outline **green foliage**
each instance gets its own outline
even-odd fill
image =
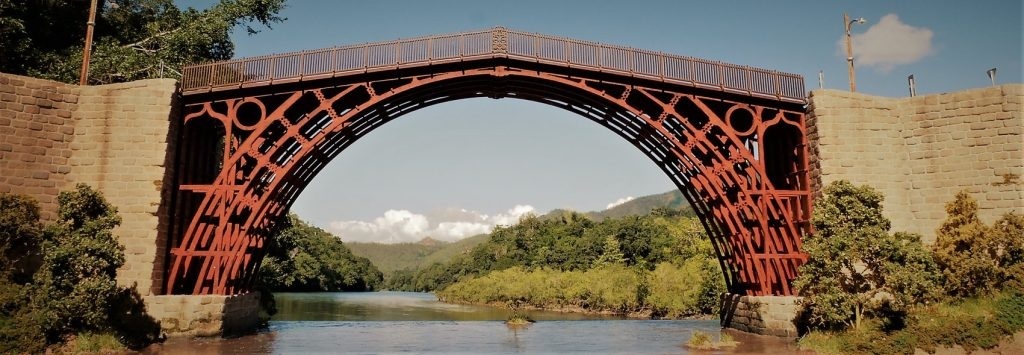
[[[610,264],[583,271],[562,271],[545,268],[528,270],[518,266],[459,281],[438,292],[438,297],[444,301],[477,304],[494,304],[529,305],[534,307],[550,309],[575,309],[622,314],[649,314],[653,317],[679,318],[717,312],[717,303],[706,302],[703,296],[712,292],[702,288],[704,278],[718,278],[717,286],[724,290],[724,283],[721,273],[712,274],[702,267],[711,260],[699,258],[690,261],[681,268],[669,263],[659,263],[653,272],[619,264]]]
[[[963,346],[968,351],[993,348],[1009,336],[1024,329],[1024,296],[1016,292],[1000,292],[991,297],[954,300],[915,308],[908,314],[906,326],[900,329],[889,329],[883,321],[869,320],[862,327],[837,333],[815,331],[801,338],[800,347],[822,353],[844,353],[909,354],[919,349],[934,353],[939,347]]]
[[[1020,287],[1024,272],[1024,215],[1010,212],[1004,215],[990,227],[983,224],[977,216],[978,207],[977,202],[965,192],[961,191],[946,207],[947,217],[938,230],[936,242],[933,247],[935,258],[942,270],[945,281],[945,290],[950,296],[967,297],[990,292],[1001,288],[1004,283],[1010,282]]]
[[[991,238],[994,234],[980,220],[977,215],[978,203],[965,192],[960,191],[946,207],[947,217],[938,230],[934,247],[935,258],[942,269],[946,291],[952,296],[967,297],[993,290],[1000,279],[995,241]]]
[[[706,350],[710,350],[714,348],[712,340],[710,335],[701,331],[694,330],[691,337],[687,342],[687,347],[695,349]]]
[[[104,330],[110,327],[110,306],[118,289],[115,278],[117,270],[124,262],[123,246],[119,244],[111,232],[121,221],[116,210],[96,191],[80,183],[73,191],[59,193],[58,198],[58,222],[47,227],[45,234],[43,265],[35,277],[34,293],[43,297],[34,297],[31,302],[33,310],[41,317],[48,338],[55,340],[58,336],[82,330]]]
[[[899,325],[903,314],[913,305],[933,299],[939,282],[937,267],[928,252],[923,247],[918,236],[900,233],[889,235],[890,222],[882,215],[883,196],[868,186],[857,187],[845,181],[837,181],[824,188],[824,198],[818,201],[812,219],[815,233],[804,239],[804,247],[810,258],[802,267],[794,285],[805,297],[804,322],[809,326],[822,329],[837,329],[849,326],[858,327],[865,314],[873,314],[889,318],[890,323]]]
[[[33,201],[0,193],[0,202],[3,206],[0,216],[5,241],[16,240],[8,237],[14,234],[23,240],[41,237],[41,241],[29,243],[41,245],[42,261],[29,283],[9,279],[17,273],[4,272],[0,288],[0,352],[42,352],[48,344],[53,344],[75,334],[104,333],[103,337],[88,335],[79,337],[85,345],[94,344],[94,339],[114,339],[115,334],[123,344],[138,348],[153,341],[159,333],[159,326],[142,311],[143,305],[141,298],[133,288],[118,287],[115,280],[117,270],[124,262],[123,248],[110,231],[121,222],[115,209],[97,192],[81,183],[72,191],[61,192],[58,196],[58,220],[39,233],[38,208]],[[121,349],[123,345],[107,346],[102,347]]]
[[[392,244],[347,242],[346,246],[357,256],[365,257],[382,272],[386,274],[386,279],[390,279],[395,272],[407,269],[412,270],[421,269],[438,262],[446,262],[457,256],[471,252],[473,248],[489,239],[487,233],[450,243],[434,241],[429,242],[423,241],[415,243],[404,243]]]
[[[607,236],[605,240],[602,253],[595,261],[594,265],[597,267],[611,265],[623,265],[627,262],[621,248],[618,239],[612,236]]]
[[[9,194],[0,194],[0,279],[22,284],[27,282],[36,267],[42,236],[42,228],[39,222],[39,207],[33,199],[25,196]]]
[[[261,262],[260,283],[273,291],[366,291],[380,288],[382,281],[382,274],[365,258],[355,256],[337,237],[319,228],[312,226],[292,214],[285,220],[286,226],[268,240],[267,255]]]
[[[172,0],[111,0],[100,2],[94,33],[94,42],[90,73],[90,83],[101,84],[159,77],[180,77],[179,69],[186,65],[206,61],[230,59],[233,55],[233,46],[229,36],[235,28],[244,27],[250,34],[258,32],[254,26],[268,26],[284,20],[276,15],[284,6],[284,0],[222,0],[206,10],[179,9]],[[89,1],[30,1],[18,7],[9,0],[0,0],[0,44],[0,72],[28,75],[73,83],[77,82],[81,65]]]
[[[650,293],[646,298],[645,302],[652,310],[654,315],[667,318],[678,318],[717,313],[720,294],[725,292],[725,285],[723,276],[715,260],[705,257],[697,257],[685,261],[681,267],[668,263],[659,263],[650,275]]]
[[[664,210],[657,214],[605,219],[597,223],[577,212],[564,212],[559,215],[550,214],[544,217],[526,216],[515,225],[496,227],[489,240],[476,246],[469,252],[458,256],[446,263],[436,263],[418,271],[406,270],[393,273],[389,278],[387,288],[393,290],[418,291],[432,291],[441,289],[461,279],[518,266],[528,268],[550,268],[562,271],[586,270],[599,265],[619,263],[628,266],[651,270],[659,263],[669,261],[681,263],[686,259],[698,255],[714,258],[714,252],[698,221],[681,213]]]

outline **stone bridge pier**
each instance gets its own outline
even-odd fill
[[[57,193],[84,182],[100,190],[121,214],[124,223],[114,231],[126,249],[126,264],[118,271],[119,284],[135,287],[146,301],[147,311],[171,334],[213,335],[249,329],[257,323],[259,297],[256,292],[232,296],[204,296],[164,295],[169,246],[170,218],[169,206],[175,191],[176,143],[181,136],[180,97],[175,80],[159,79],[86,87],[0,73],[0,192],[27,194],[39,201],[46,220],[55,218]],[[811,165],[815,189],[838,178],[876,187],[886,195],[885,212],[893,221],[893,229],[922,233],[927,242],[934,242],[934,231],[945,215],[942,207],[958,190],[966,190],[980,202],[982,218],[989,223],[1005,211],[1024,211],[1024,121],[1021,114],[1024,85],[1012,84],[946,94],[894,99],[830,90],[812,92],[808,109]],[[726,296],[722,325],[756,333],[792,336],[797,332],[786,312],[794,312],[800,299],[793,297]]]

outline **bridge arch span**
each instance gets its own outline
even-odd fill
[[[170,241],[170,261],[166,289],[167,293],[232,294],[249,290],[263,255],[263,242],[303,189],[340,152],[366,134],[400,116],[418,109],[454,100],[479,97],[524,99],[566,109],[604,126],[637,147],[666,173],[695,209],[711,237],[732,293],[755,295],[793,294],[789,284],[806,257],[800,250],[800,236],[806,232],[809,207],[803,113],[799,105],[734,94],[716,94],[713,90],[675,85],[616,74],[501,58],[489,58],[475,62],[393,71],[289,83],[274,90],[243,90],[186,96],[185,132],[195,122],[219,121],[225,126],[222,155],[206,154],[188,146],[210,146],[186,137],[180,160],[179,181],[189,181],[196,171],[220,170],[210,184],[181,184],[176,211],[180,237]],[[192,136],[209,140],[210,134]]]

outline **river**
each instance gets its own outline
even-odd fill
[[[192,354],[304,354],[327,353],[436,353],[455,354],[570,353],[673,354],[686,353],[685,343],[696,330],[711,334],[714,339],[718,339],[720,330],[717,320],[639,320],[620,317],[539,311],[526,312],[538,322],[524,327],[510,328],[503,323],[509,312],[503,309],[485,306],[455,305],[438,302],[434,294],[398,292],[371,292],[367,293],[275,293],[279,312],[271,321],[268,328],[256,334],[234,338],[174,339],[150,348],[148,352]],[[730,353],[791,352],[795,349],[790,342],[768,337],[749,336],[738,332],[729,332],[742,343]]]

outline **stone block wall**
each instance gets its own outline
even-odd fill
[[[746,296],[731,294],[723,294],[720,310],[720,319],[722,327],[735,329],[746,332],[764,335],[794,338],[798,336],[795,320],[801,307],[801,297],[791,296]]]
[[[118,272],[118,281],[123,285],[136,284],[139,293],[145,295],[159,293],[163,276],[163,260],[166,253],[166,226],[169,216],[162,203],[163,198],[171,193],[173,171],[167,170],[173,164],[178,118],[176,81],[171,79],[146,80],[120,84],[83,87],[45,80],[0,73],[0,191],[29,195],[39,201],[44,220],[52,220],[56,215],[56,197],[59,191],[70,190],[77,183],[86,183],[100,191],[118,210],[123,222],[114,232],[125,247],[126,263]]]
[[[839,179],[873,186],[885,195],[885,213],[893,223],[893,230],[920,233],[927,244],[934,241],[935,231],[945,216],[944,207],[958,191],[966,190],[979,202],[981,219],[989,224],[1008,211],[1024,212],[1024,119],[1022,115],[1024,85],[1012,84],[951,93],[904,98],[886,98],[835,90],[812,91],[808,120],[813,190],[819,196],[821,187]]]
[[[69,185],[70,159],[72,155],[71,143],[74,137],[75,122],[73,114],[79,100],[78,87],[40,79],[0,74],[0,192],[29,194],[39,202],[43,218],[50,221],[56,217],[57,193]]]
[[[215,336],[240,334],[250,331],[259,325],[260,297],[260,292],[251,292],[245,294],[228,296],[214,295],[193,296],[189,295],[168,295],[148,296],[144,297],[147,307],[147,313],[161,324],[163,331],[172,336]]]
[[[155,79],[108,85],[81,87],[78,106],[73,115],[76,122],[74,139],[71,143],[70,176],[75,183],[86,183],[102,192],[109,202],[116,206],[123,222],[114,232],[125,247],[125,265],[118,272],[119,283],[129,285],[135,282],[142,295],[159,293],[164,275],[163,264],[167,250],[166,228],[161,228],[170,219],[161,202],[172,193],[173,177],[167,168],[173,166],[176,139],[177,107],[176,81],[171,79]]]

